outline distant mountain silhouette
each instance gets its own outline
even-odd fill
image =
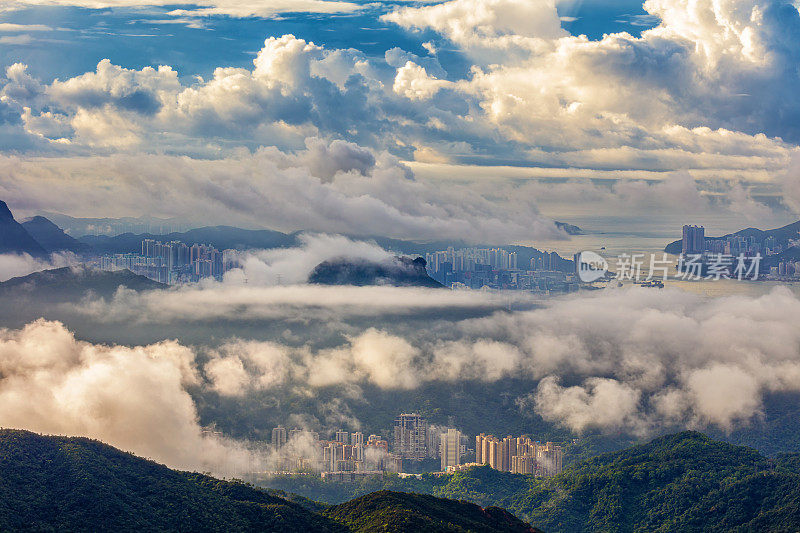
[[[124,270],[111,272],[82,267],[62,267],[62,268],[46,270],[15,278],[0,283],[0,296],[7,297],[13,297],[19,300],[28,299],[39,299],[45,301],[70,301],[79,300],[89,291],[101,297],[111,297],[122,286],[136,291],[168,288],[168,286],[145,277],[135,274],[129,270]]]
[[[441,284],[430,277],[426,271],[426,261],[422,258],[396,257],[390,260],[382,262],[375,262],[345,258],[335,259],[323,262],[316,266],[309,276],[308,282],[313,284],[334,285],[353,285],[357,286],[378,285],[403,286],[414,286],[436,288],[443,288]]]
[[[78,254],[87,254],[93,251],[92,247],[75,239],[68,235],[55,224],[48,219],[42,216],[36,216],[20,224],[48,253],[69,251]]]
[[[26,230],[23,226],[16,221],[5,202],[0,201],[0,254],[28,254],[34,257],[41,258],[45,258],[48,254],[44,247],[39,244]]]
[[[211,245],[219,249],[265,249],[291,246],[297,244],[296,234],[288,234],[271,230],[249,230],[228,226],[211,226],[194,229],[184,232],[176,232],[162,235],[125,233],[114,237],[89,235],[80,237],[81,242],[90,246],[101,253],[128,253],[140,251],[142,239],[153,239],[165,242],[175,240],[189,245],[202,243]]]
[[[560,229],[564,230],[568,235],[583,235],[584,231],[578,226],[570,224],[564,222],[554,221],[555,225]]]
[[[125,233],[116,236],[88,235],[79,238],[80,241],[91,246],[99,253],[133,253],[141,251],[141,242],[145,239],[155,239],[163,242],[175,240],[190,245],[197,243],[211,244],[219,249],[266,249],[299,246],[301,242],[299,236],[304,232],[284,233],[272,230],[250,230],[228,226],[212,226],[193,229],[185,232],[175,232],[161,235],[146,233],[141,234]],[[451,246],[455,248],[475,247],[482,248],[493,248],[499,245],[477,244],[460,241],[444,241],[424,242],[395,239],[366,234],[355,235],[351,234],[345,236],[354,240],[373,241],[380,246],[397,254],[420,255],[446,249]],[[533,259],[544,259],[546,253],[531,247],[514,245],[501,245],[503,249],[517,254],[518,268],[527,269]],[[571,272],[574,268],[571,260],[558,257],[555,269]],[[581,232],[580,228],[573,227],[573,229],[565,228],[567,232],[576,231]]]

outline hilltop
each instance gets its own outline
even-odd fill
[[[47,301],[64,301],[81,299],[88,291],[103,297],[110,297],[121,287],[139,291],[143,290],[164,289],[168,286],[127,270],[113,271],[102,271],[80,266],[75,266],[45,270],[0,282],[0,295],[25,299],[39,299]]]
[[[286,500],[240,483],[221,481],[205,475],[175,471],[154,462],[138,458],[97,441],[83,438],[47,437],[24,431],[0,430],[0,530],[139,531],[169,530],[174,531],[342,531],[337,524]]]
[[[92,247],[75,239],[67,234],[60,228],[50,220],[42,216],[35,216],[28,220],[21,223],[22,227],[49,253],[69,251],[78,254],[89,254],[93,251]]]
[[[296,234],[287,234],[271,230],[250,230],[228,226],[211,226],[193,229],[185,232],[175,232],[159,235],[147,233],[140,234],[126,233],[114,236],[96,235],[87,235],[79,238],[80,242],[87,244],[99,252],[108,254],[140,252],[142,240],[151,239],[163,241],[179,241],[190,245],[198,243],[209,244],[220,249],[265,249],[287,247],[297,244],[298,240]]]
[[[5,202],[0,201],[0,254],[27,254],[39,258],[43,258],[47,256],[47,252],[28,232],[20,223],[16,221],[13,215]]]
[[[331,507],[322,514],[346,525],[355,533],[368,533],[378,531],[479,531],[487,533],[502,532],[535,533],[540,531],[523,522],[510,513],[498,507],[489,507],[484,509],[475,504],[464,501],[445,500],[427,495],[393,492],[384,490],[372,493],[342,504]]]
[[[433,279],[427,274],[425,259],[421,258],[412,259],[408,257],[396,257],[388,261],[380,262],[342,258],[325,261],[316,266],[309,276],[308,282],[313,284],[336,285],[353,285],[357,286],[374,285],[409,286],[436,288],[443,288],[442,284]]]

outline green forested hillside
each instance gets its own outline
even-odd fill
[[[341,529],[338,525],[293,503],[240,483],[225,482],[207,476],[174,471],[156,463],[138,458],[96,441],[80,438],[46,437],[23,431],[0,430],[0,531],[32,530],[39,531],[150,531],[159,530],[208,531],[276,531],[303,530],[336,531]]]
[[[800,476],[786,471],[775,471],[775,464],[754,450],[722,443],[695,432],[685,432],[657,439],[648,444],[588,460],[552,479],[533,484],[529,490],[508,500],[512,509],[525,511],[524,515],[548,531],[590,531],[605,530],[628,531],[730,531],[735,530],[800,531]]]
[[[419,479],[401,479],[395,476],[366,480],[358,484],[335,484],[285,478],[272,479],[270,485],[297,492],[322,500],[338,501],[385,487],[394,490],[427,493],[440,497],[469,500],[483,506],[496,505],[505,508],[547,532],[644,531],[800,531],[800,454],[788,454],[770,460],[754,450],[713,440],[697,432],[681,432],[618,452],[601,455],[574,465],[558,476],[547,480],[501,472],[484,467],[442,476],[426,475]]]
[[[404,532],[409,524],[419,525],[419,531],[442,532],[510,532],[531,531],[530,527],[502,509],[483,509],[473,504],[424,496],[383,492],[330,509],[296,496],[256,488],[240,482],[222,481],[202,474],[179,472],[89,439],[43,436],[24,431],[0,429],[0,531],[190,531],[338,532],[363,531]]]
[[[329,508],[323,514],[349,526],[353,532],[366,533],[379,531],[386,532],[393,531],[400,532],[443,531],[462,532],[466,531],[497,532],[533,532],[538,531],[501,508],[491,507],[484,509],[475,504],[463,501],[444,500],[427,495],[382,491],[369,494],[348,502]]]

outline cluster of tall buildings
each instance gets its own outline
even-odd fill
[[[445,268],[455,271],[474,271],[478,265],[486,265],[495,269],[512,270],[517,269],[517,254],[501,248],[482,249],[478,248],[466,248],[457,250],[451,247],[446,250],[426,254],[427,265],[435,271]]]
[[[461,464],[461,459],[466,451],[466,440],[460,431],[454,428],[433,425],[429,425],[423,417],[417,413],[402,413],[395,419],[394,434],[394,452],[404,459],[413,461],[440,458],[442,472],[446,471],[448,467]]]
[[[198,281],[205,278],[214,278],[220,280],[226,271],[237,266],[233,251],[221,251],[211,245],[203,244],[188,245],[179,241],[164,242],[152,239],[144,239],[141,244],[141,253],[114,254],[101,256],[99,260],[99,267],[103,270],[119,270],[126,269],[162,283],[171,284]]]
[[[759,254],[766,256],[777,254],[785,250],[783,245],[777,242],[774,236],[768,236],[761,239],[756,235],[733,235],[723,238],[713,239],[705,237],[705,230],[703,226],[689,225],[684,225],[682,229],[681,251],[682,255],[710,255],[715,256],[719,254],[737,257],[741,255],[751,257]]]
[[[536,292],[564,291],[577,290],[578,284],[573,273],[571,262],[562,258],[555,252],[535,253],[533,257],[523,263],[516,252],[510,252],[502,248],[470,248],[456,249],[450,246],[449,249],[426,254],[426,264],[429,275],[444,285],[452,288],[522,290]]]
[[[318,433],[295,428],[288,431],[282,425],[272,429],[272,440],[271,445],[275,462],[273,468],[281,471],[302,472],[321,471],[325,473],[372,473],[380,471],[402,472],[402,458],[397,455],[389,453],[389,443],[378,435],[370,435],[366,439],[362,432],[349,432],[342,430],[335,432],[332,439],[321,439]]]
[[[495,469],[514,473],[549,476],[561,473],[563,455],[561,447],[550,442],[543,444],[526,436],[498,438],[491,435],[480,434],[476,437],[475,462],[463,464],[462,459],[472,453],[468,438],[457,428],[431,425],[418,413],[401,413],[395,420],[392,443],[373,433],[367,437],[361,432],[336,431],[329,439],[320,439],[319,434],[296,428],[288,431],[282,425],[273,429],[271,446],[276,463],[272,467],[279,471],[304,472],[320,471],[325,478],[347,481],[382,471],[402,473],[406,463],[438,459],[441,472],[454,471],[466,467],[486,464]]]
[[[681,252],[684,257],[691,256],[699,257],[702,264],[707,265],[716,261],[721,256],[727,256],[735,258],[744,257],[754,264],[759,257],[768,257],[785,252],[792,243],[786,245],[779,243],[775,237],[771,235],[764,237],[756,233],[748,235],[731,235],[724,238],[714,239],[706,238],[703,226],[684,225],[681,244]],[[800,261],[787,259],[769,268],[769,278],[783,280],[795,280],[800,277]]]
[[[795,279],[800,278],[800,261],[795,261],[787,260],[779,263],[778,265],[770,267],[770,278],[781,279]]]
[[[563,465],[563,453],[561,447],[550,442],[543,445],[527,436],[516,437],[508,436],[502,439],[491,435],[479,434],[476,438],[476,463],[487,465],[494,469],[520,474],[530,474],[540,476],[552,476],[561,473]]]

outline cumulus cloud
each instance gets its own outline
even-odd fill
[[[544,418],[557,421],[565,426],[578,429],[590,428],[638,430],[639,400],[642,392],[627,384],[606,378],[589,378],[583,386],[560,387],[555,377],[549,376],[539,383],[535,397],[535,408]],[[526,407],[523,401],[521,406]]]
[[[415,100],[428,99],[441,89],[450,85],[450,82],[433,78],[426,72],[425,68],[410,61],[408,61],[405,65],[398,69],[393,86],[395,93],[400,94],[410,99]]]
[[[198,212],[191,197],[218,202],[219,221],[252,226],[349,232],[374,225],[374,232],[397,237],[496,239],[524,241],[552,234],[553,228],[533,212],[539,197],[519,195],[507,220],[497,220],[510,204],[499,205],[492,194],[475,194],[474,184],[438,186],[409,180],[413,173],[391,157],[419,162],[448,177],[478,172],[484,178],[508,167],[481,168],[488,163],[523,164],[515,169],[545,178],[622,178],[627,180],[612,191],[617,204],[660,190],[674,209],[702,208],[714,199],[692,188],[691,180],[726,180],[743,185],[727,187],[723,204],[753,221],[770,211],[750,194],[754,183],[768,184],[785,174],[796,154],[794,99],[781,88],[796,86],[792,43],[797,39],[795,8],[765,1],[744,5],[738,0],[717,3],[649,2],[646,8],[663,23],[639,37],[615,33],[595,42],[564,32],[552,2],[454,0],[434,5],[399,8],[383,19],[410,29],[434,30],[463,50],[474,66],[461,80],[449,75],[434,56],[421,57],[396,47],[388,50],[381,61],[353,49],[330,49],[290,35],[268,38],[249,69],[219,66],[210,78],[187,82],[170,66],[129,69],[104,60],[91,72],[45,84],[31,76],[23,63],[8,66],[0,107],[12,145],[44,153],[132,154],[125,164],[95,157],[85,162],[38,159],[26,166],[76,166],[108,183],[108,168],[120,173],[115,198],[136,198],[127,188],[133,183],[142,190],[166,189],[164,216]],[[42,209],[86,210],[84,195],[54,195],[38,202]],[[47,169],[51,191],[77,186],[75,174],[65,177]],[[245,165],[243,176],[268,175],[242,183],[225,171]],[[669,184],[647,188],[629,178],[661,179]],[[16,194],[36,194],[0,180],[0,186]],[[793,204],[791,180],[784,180],[785,204]],[[201,161],[155,154],[165,152],[201,157]],[[256,215],[250,199],[268,205]],[[96,195],[104,190],[93,185],[83,194]],[[177,191],[193,191],[177,200]]]
[[[796,143],[798,138],[794,120],[784,120],[799,113],[795,100],[784,93],[797,84],[797,70],[785,66],[796,64],[797,39],[800,34],[800,16],[792,4],[773,1],[745,2],[734,0],[719,2],[647,1],[644,8],[663,22],[638,38],[624,33],[607,35],[598,42],[567,34],[561,29],[554,4],[546,2],[454,0],[431,6],[401,8],[383,18],[410,29],[435,30],[466,51],[476,64],[468,78],[457,83],[458,91],[475,96],[487,122],[498,128],[505,136],[531,148],[530,157],[563,165],[621,168],[653,168],[653,163],[669,170],[716,166],[730,155],[738,159],[739,169],[761,149],[780,152],[775,169],[785,168],[793,147],[780,139]],[[537,16],[518,16],[527,10],[537,10]]]
[[[20,64],[10,66],[6,94],[20,109],[28,108],[27,128],[63,148],[66,140],[72,149],[170,151],[214,157],[228,156],[242,146],[252,149],[269,144],[297,150],[310,136],[339,138],[410,159],[416,154],[439,153],[441,161],[488,163],[487,159],[527,164],[595,169],[685,170],[694,173],[721,171],[733,179],[764,180],[772,172],[785,168],[794,148],[791,121],[767,117],[793,117],[792,98],[764,87],[789,87],[796,82],[781,64],[793,64],[786,44],[794,38],[793,17],[776,18],[767,3],[738,11],[733,0],[723,3],[725,22],[710,24],[705,33],[690,29],[672,12],[681,12],[688,18],[714,14],[717,6],[674,6],[660,27],[638,38],[618,33],[595,42],[563,32],[553,2],[454,0],[430,6],[403,8],[383,17],[405,27],[437,30],[466,51],[475,64],[464,79],[452,80],[434,57],[420,57],[398,48],[389,49],[381,62],[352,49],[329,49],[290,35],[267,38],[251,69],[219,66],[211,79],[184,85],[170,66],[132,70],[102,60],[95,71],[47,85],[31,78]],[[52,137],[49,129],[35,126],[49,113],[70,124]],[[727,39],[732,27],[744,37],[724,48],[710,44]],[[648,8],[659,13],[666,7],[654,4]]]
[[[87,436],[179,468],[188,468],[224,474],[247,463],[250,454],[241,446],[217,436],[205,434],[199,425],[196,408],[186,388],[197,385],[199,379],[192,352],[172,340],[148,346],[133,347],[94,345],[79,341],[60,323],[38,320],[19,330],[0,330],[0,426],[25,429],[42,433]]]

